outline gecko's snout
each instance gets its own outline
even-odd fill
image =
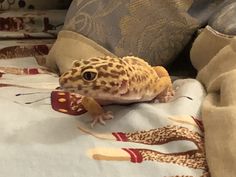
[[[65,83],[66,83],[66,79],[62,78],[59,78],[59,84],[61,88],[63,88]]]
[[[76,88],[75,84],[76,86],[75,81],[74,83],[72,79],[74,78],[72,77],[70,71],[67,72],[61,75],[59,79],[59,83],[60,87],[64,90],[74,90],[74,88]]]
[[[63,88],[67,82],[68,81],[67,77],[64,77],[68,74],[66,73],[65,73],[62,75],[61,76],[59,79],[59,85]]]

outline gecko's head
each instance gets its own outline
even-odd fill
[[[122,60],[118,58],[105,57],[101,58],[97,57],[91,58],[78,61],[74,61],[72,69],[66,72],[61,76],[59,80],[61,88],[68,91],[75,92],[81,94],[85,96],[90,96],[98,99],[102,99],[106,100],[113,99],[119,96],[128,92],[128,75],[127,71],[126,66]]]

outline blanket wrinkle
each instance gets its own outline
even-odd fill
[[[205,85],[207,91],[207,95],[202,105],[201,113],[202,115],[205,132],[205,143],[207,160],[210,172],[212,177],[220,177],[224,176],[231,177],[235,177],[236,171],[235,167],[236,159],[236,109],[236,42],[236,38],[227,38],[220,44],[212,45],[222,37],[222,35],[217,36],[218,32],[214,32],[206,37],[206,33],[200,34],[199,39],[194,42],[198,44],[193,45],[191,61],[197,66],[198,72],[197,79]],[[198,58],[205,49],[202,48],[201,44],[208,43],[212,41],[210,49],[214,47],[218,48],[221,44],[222,48],[220,50],[214,49],[212,50],[217,51],[207,62]],[[225,45],[225,41],[229,40],[231,41],[229,44]],[[208,38],[213,35],[215,39],[210,39]],[[209,56],[206,52],[205,56]]]

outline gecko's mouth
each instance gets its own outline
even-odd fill
[[[85,93],[84,95],[83,90],[89,90],[86,88],[91,88],[88,86],[83,86],[83,89],[78,89],[77,87],[69,86],[61,86],[60,88],[65,91],[79,94],[86,96],[88,95],[86,94]]]
[[[60,87],[62,90],[75,93],[76,91],[76,89],[72,87]]]

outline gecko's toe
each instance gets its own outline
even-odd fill
[[[113,113],[110,111],[109,111],[104,114],[104,118],[105,120],[109,120],[114,118]]]
[[[102,119],[101,121],[101,118],[97,117],[93,119],[91,125],[92,128],[94,128],[94,126],[98,123],[105,125],[105,123]]]
[[[91,125],[92,129],[97,123],[103,124],[101,125],[105,125],[107,123],[104,121],[108,120],[113,119],[114,116],[113,115],[111,111],[106,112],[104,114],[100,115],[99,115],[95,117],[94,118],[92,121]]]

